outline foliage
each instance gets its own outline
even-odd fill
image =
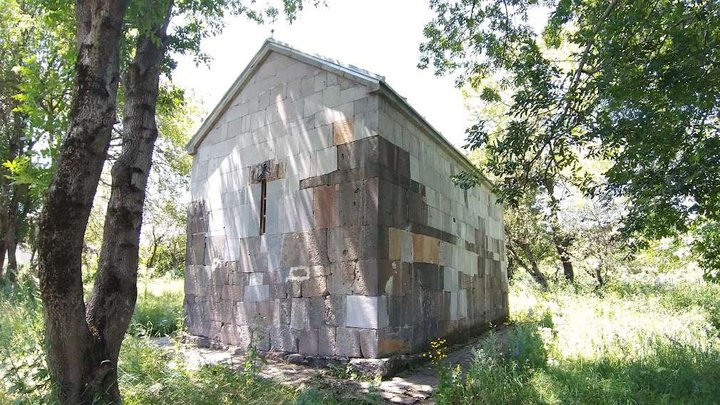
[[[468,147],[483,147],[488,151],[487,169],[499,179],[498,187],[504,200],[512,205],[551,182],[567,183],[592,196],[598,193],[627,197],[628,210],[622,222],[624,236],[643,235],[653,239],[684,232],[697,220],[717,221],[720,214],[720,140],[717,123],[720,100],[720,68],[716,61],[720,55],[720,3],[710,0],[688,2],[660,1],[607,2],[595,1],[511,2],[431,0],[435,18],[425,28],[426,42],[421,45],[421,68],[433,68],[437,74],[457,73],[458,84],[474,89],[484,103],[507,103],[505,123],[499,129],[489,125],[482,115],[468,130]],[[584,159],[605,159],[610,163],[599,182],[582,164]],[[547,6],[551,9],[541,33],[530,24],[529,17],[543,17]]]
[[[706,279],[711,281],[720,282],[720,221],[702,223],[697,232],[698,241],[694,245],[694,250],[698,256],[698,260],[700,265],[705,271],[704,275]]]

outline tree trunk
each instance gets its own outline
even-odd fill
[[[571,258],[568,249],[570,245],[570,239],[566,237],[554,236],[553,238],[556,250],[560,258],[563,270],[563,274],[565,278],[568,282],[573,283],[574,281],[574,270]]]
[[[107,357],[109,370],[101,384],[104,390],[110,393],[112,398],[120,401],[117,379],[117,363],[121,345],[135,307],[137,295],[137,275],[139,256],[139,244],[146,187],[151,167],[153,151],[158,134],[155,116],[161,65],[166,45],[166,30],[169,22],[172,2],[166,2],[165,20],[156,29],[153,36],[139,36],[135,57],[123,78],[123,86],[125,91],[123,123],[122,150],[112,169],[112,185],[104,227],[104,234],[97,276],[87,310],[87,319],[92,331],[98,336],[100,349]]]
[[[0,284],[2,283],[4,275],[4,266],[6,251],[6,244],[4,239],[0,238]]]
[[[116,101],[119,76],[119,51],[123,19],[128,0],[75,0],[75,10],[78,53],[76,64],[76,89],[70,113],[70,126],[59,151],[55,170],[40,218],[38,249],[40,290],[45,321],[45,335],[48,346],[47,360],[50,373],[56,385],[58,400],[65,404],[90,403],[103,397],[99,387],[109,370],[107,354],[97,350],[92,340],[97,337],[97,330],[92,333],[86,322],[82,280],[82,252],[85,232],[93,201],[109,144],[111,131],[116,121]]]
[[[521,265],[525,268],[531,276],[543,289],[547,289],[548,286],[546,277],[539,268],[537,260],[531,250],[529,243],[515,240],[515,244],[519,246],[522,250],[528,260],[530,264],[529,267],[516,253],[516,257]]]

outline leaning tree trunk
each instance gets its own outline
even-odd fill
[[[45,321],[45,335],[47,343],[47,360],[50,373],[56,385],[58,400],[65,404],[90,403],[99,396],[99,387],[109,369],[106,354],[94,351],[93,337],[86,321],[82,279],[82,254],[85,231],[110,140],[111,131],[116,122],[116,101],[119,76],[119,50],[123,20],[128,0],[75,0],[75,12],[78,53],[76,63],[76,89],[70,113],[70,125],[59,152],[54,173],[40,218],[38,249],[40,290]]]
[[[120,155],[113,166],[111,192],[104,224],[104,234],[97,276],[87,310],[87,318],[93,333],[97,335],[97,351],[102,352],[108,361],[109,371],[102,382],[103,389],[115,403],[121,401],[117,380],[117,363],[121,345],[135,307],[137,292],[137,273],[139,257],[139,244],[146,187],[151,165],[154,147],[158,134],[155,116],[161,65],[165,50],[166,34],[172,3],[167,1],[166,17],[153,36],[141,36],[138,40],[135,57],[123,78],[123,86],[125,90],[122,147]]]

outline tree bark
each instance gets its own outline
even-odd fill
[[[45,321],[45,334],[48,345],[47,360],[50,373],[56,385],[56,393],[60,402],[66,404],[89,403],[102,398],[99,384],[109,371],[107,354],[93,350],[91,331],[86,320],[82,280],[82,254],[84,235],[98,183],[109,144],[111,131],[116,121],[116,101],[119,76],[119,51],[123,20],[128,0],[75,0],[75,10],[78,53],[76,64],[76,89],[70,113],[69,129],[63,140],[56,163],[56,167],[40,218],[38,249],[40,290]]]
[[[553,238],[556,250],[560,258],[563,270],[563,274],[565,278],[568,282],[573,283],[574,281],[574,270],[570,254],[568,249],[570,245],[571,241],[568,237],[562,237],[556,234]],[[553,232],[559,232],[554,229]]]
[[[169,23],[172,1],[156,1],[152,6],[167,6],[165,17],[150,35],[141,35],[136,46],[136,53],[123,78],[125,93],[123,123],[123,140],[121,152],[112,169],[112,185],[104,227],[104,234],[98,270],[92,294],[87,307],[87,319],[96,342],[97,351],[103,353],[108,362],[109,371],[101,383],[102,388],[114,401],[121,402],[117,381],[117,363],[122,341],[134,311],[137,295],[137,275],[139,256],[139,244],[146,187],[151,167],[153,151],[158,134],[155,116],[162,60],[165,52],[167,38],[166,31]]]
[[[520,265],[526,269],[536,283],[537,283],[544,289],[548,288],[547,279],[540,269],[536,259],[530,248],[529,243],[517,240],[512,241],[520,248],[527,258],[530,265],[526,264],[522,259],[518,253],[511,249],[516,259]]]

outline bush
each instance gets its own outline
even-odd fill
[[[182,328],[183,322],[183,310],[182,305],[184,297],[182,291],[166,291],[157,295],[150,293],[139,295],[135,311],[132,318],[130,332],[137,335],[160,336],[170,335]]]
[[[720,283],[720,222],[706,222],[698,228],[697,237],[698,237],[693,246],[693,250],[698,254],[698,263],[703,270],[705,279],[711,281]]]

